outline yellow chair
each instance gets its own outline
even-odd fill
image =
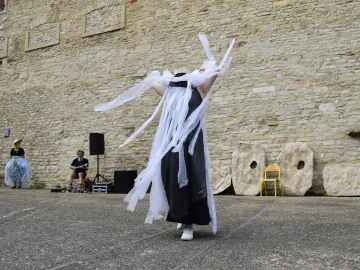
[[[262,197],[263,183],[265,188],[265,193],[267,196],[266,186],[266,182],[274,182],[274,195],[276,198],[277,192],[276,194],[277,188],[277,182],[279,182],[280,188],[282,192],[282,196],[284,196],[284,193],[282,181],[280,179],[280,167],[276,164],[272,164],[268,166],[267,166],[264,173],[264,180],[263,178],[260,182],[260,197]],[[267,177],[271,176],[270,177],[270,178]],[[269,176],[267,175],[270,174]]]

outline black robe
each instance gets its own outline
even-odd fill
[[[192,224],[201,225],[208,225],[211,220],[207,201],[206,178],[205,156],[204,153],[203,134],[201,130],[199,134],[194,149],[193,156],[188,153],[189,145],[193,138],[199,125],[189,134],[184,144],[184,152],[187,175],[189,182],[185,187],[180,188],[178,182],[179,160],[179,152],[173,153],[171,149],[166,153],[161,162],[161,170],[164,187],[169,205],[169,212],[166,220],[170,222],[175,222],[188,225]],[[196,88],[193,88],[192,95],[189,104],[189,109],[186,119],[202,102],[202,97]],[[187,82],[171,82],[169,87],[182,87],[186,92]]]

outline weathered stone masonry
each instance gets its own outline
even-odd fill
[[[7,0],[6,12],[0,12],[0,127],[11,127],[11,137],[0,137],[2,169],[8,159],[11,143],[16,136],[24,139],[23,144],[33,171],[33,184],[45,182],[48,186],[63,185],[68,174],[68,166],[77,148],[83,148],[88,154],[88,132],[102,132],[106,133],[106,155],[101,161],[101,170],[110,178],[115,169],[142,169],[146,164],[157,121],[152,124],[128,147],[118,150],[117,146],[150,115],[160,98],[154,92],[148,92],[140,99],[105,113],[97,113],[92,110],[93,105],[110,100],[154,70],[174,69],[183,66],[198,69],[205,57],[196,33],[206,32],[217,55],[221,56],[232,38],[247,40],[245,47],[234,47],[232,69],[215,84],[215,91],[207,114],[207,128],[212,166],[231,166],[232,151],[241,143],[256,143],[265,148],[268,162],[274,161],[286,142],[307,142],[314,151],[314,175],[312,191],[323,193],[322,169],[329,161],[356,162],[360,160],[360,141],[346,136],[349,129],[359,129],[360,111],[360,2],[355,0],[331,0],[321,1],[299,0],[268,1],[262,0],[153,1],[133,0],[126,2],[126,24],[122,20],[118,1],[80,0]],[[92,32],[115,26],[116,30],[83,38],[84,16],[88,16],[85,28]],[[276,91],[263,92],[252,89],[274,86]],[[53,45],[26,51],[26,44],[31,47],[39,45]],[[89,157],[92,163],[91,174],[95,173],[95,157]],[[57,43],[56,27],[60,22],[60,39]],[[25,44],[27,33],[30,42]]]

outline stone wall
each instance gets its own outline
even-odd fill
[[[45,183],[49,186],[65,184],[69,164],[77,148],[83,148],[88,155],[88,132],[104,132],[106,136],[106,154],[101,160],[101,171],[111,178],[114,169],[142,169],[146,164],[157,121],[152,124],[129,146],[120,150],[116,147],[150,115],[160,98],[153,92],[146,93],[142,98],[108,112],[96,113],[91,108],[96,104],[113,99],[124,90],[141,80],[149,71],[172,69],[185,66],[195,70],[206,57],[196,35],[200,32],[206,33],[217,55],[221,56],[232,38],[247,40],[245,47],[235,47],[233,51],[233,63],[230,71],[215,84],[215,92],[207,114],[207,127],[212,166],[231,166],[232,151],[240,143],[257,143],[266,149],[268,163],[274,161],[286,142],[307,142],[314,150],[315,168],[312,191],[323,193],[322,169],[327,162],[334,160],[340,162],[356,162],[360,160],[360,141],[347,136],[348,129],[360,129],[360,62],[360,2],[355,0],[328,0],[324,1],[294,0],[273,1],[269,0],[245,0],[169,1],[132,0],[126,2],[126,27],[119,30],[82,38],[83,16],[92,11],[90,25],[107,25],[117,21],[113,17],[119,10],[110,6],[119,5],[122,1],[78,0],[8,0],[6,13],[0,13],[0,26],[8,39],[8,56],[0,61],[0,127],[11,127],[11,137],[0,139],[2,165],[8,160],[12,139],[20,137],[33,170],[33,183]],[[60,43],[52,46],[25,52],[25,33],[45,24],[53,24],[61,22]],[[92,176],[95,172],[95,158],[90,156]],[[107,11],[112,15],[107,18],[102,17]]]
[[[31,31],[29,37],[28,42],[30,46],[37,46],[47,44],[56,39],[56,24],[54,23],[52,24],[45,24],[40,26],[33,31]]]

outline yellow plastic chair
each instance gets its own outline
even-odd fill
[[[264,173],[264,180],[263,178],[260,182],[260,197],[262,197],[263,183],[264,185],[265,191],[265,195],[267,195],[266,186],[266,182],[274,182],[274,195],[276,198],[277,194],[277,182],[279,182],[280,188],[282,192],[282,196],[284,196],[284,193],[282,181],[280,179],[280,167],[276,164],[272,164],[268,166],[267,166]]]

